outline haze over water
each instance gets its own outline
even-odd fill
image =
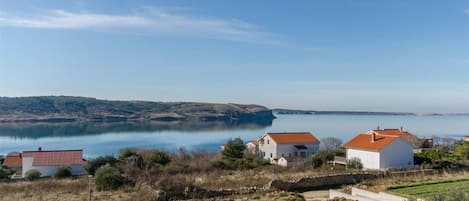
[[[277,115],[272,125],[262,126],[255,126],[223,127],[210,125],[200,129],[187,127],[180,129],[176,127],[159,129],[154,127],[142,129],[137,126],[116,127],[106,130],[91,131],[87,129],[65,129],[59,126],[53,129],[35,129],[21,128],[21,125],[15,124],[13,129],[4,129],[0,134],[0,155],[15,151],[34,150],[41,146],[44,150],[55,149],[83,149],[86,158],[110,154],[116,155],[120,149],[128,147],[149,148],[158,148],[173,151],[183,147],[191,151],[204,150],[215,152],[219,150],[221,144],[225,143],[229,138],[240,137],[244,140],[254,140],[267,132],[310,131],[318,138],[331,137],[338,137],[345,142],[360,132],[364,132],[377,127],[384,128],[398,128],[402,125],[408,131],[419,136],[430,136],[453,137],[457,139],[469,134],[469,116],[404,116],[358,115]]]

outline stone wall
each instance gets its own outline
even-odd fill
[[[273,180],[266,186],[270,190],[298,191],[305,191],[319,189],[328,189],[331,187],[343,185],[352,184],[358,183],[365,180],[372,180],[376,179],[380,176],[376,174],[366,173],[350,173],[346,174],[339,174],[323,176],[319,176],[307,177],[291,181]]]

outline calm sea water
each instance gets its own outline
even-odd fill
[[[120,149],[128,147],[149,148],[158,148],[173,151],[183,147],[191,151],[204,150],[214,152],[219,150],[220,145],[226,142],[229,138],[240,137],[245,140],[253,140],[268,132],[309,131],[319,138],[334,136],[346,141],[361,132],[376,128],[379,124],[380,128],[398,128],[402,126],[408,131],[420,136],[446,136],[458,138],[469,134],[469,116],[389,116],[367,115],[277,115],[278,118],[274,120],[272,124],[255,124],[229,125],[214,123],[194,124],[188,123],[180,124],[146,125],[124,124],[120,123],[114,124],[6,124],[0,124],[0,155],[15,151],[34,150],[41,146],[44,150],[53,149],[83,149],[86,158],[110,154],[116,155]]]

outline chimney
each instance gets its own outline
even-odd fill
[[[22,153],[19,153],[19,158],[22,158]]]
[[[42,151],[42,147],[38,147],[38,151],[41,152]]]
[[[400,128],[401,133],[402,132],[404,132],[403,127],[402,125]]]
[[[371,138],[371,142],[374,143],[376,139],[376,134],[377,133],[373,132]]]

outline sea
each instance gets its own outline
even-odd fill
[[[39,146],[44,150],[67,149],[83,149],[85,159],[106,155],[118,155],[119,151],[124,148],[159,149],[170,151],[175,151],[181,148],[191,151],[199,151],[216,152],[220,150],[220,146],[231,138],[239,137],[245,141],[255,140],[269,132],[311,132],[319,139],[329,137],[336,137],[345,142],[349,140],[359,133],[378,128],[401,128],[420,137],[433,137],[460,139],[469,134],[469,116],[458,115],[424,116],[402,115],[280,115],[276,114],[276,119],[271,122],[254,123],[246,122],[241,123],[235,122],[191,122],[137,123],[124,122],[104,123],[34,123],[0,124],[0,156],[12,152],[18,152],[32,150],[37,150]]]

